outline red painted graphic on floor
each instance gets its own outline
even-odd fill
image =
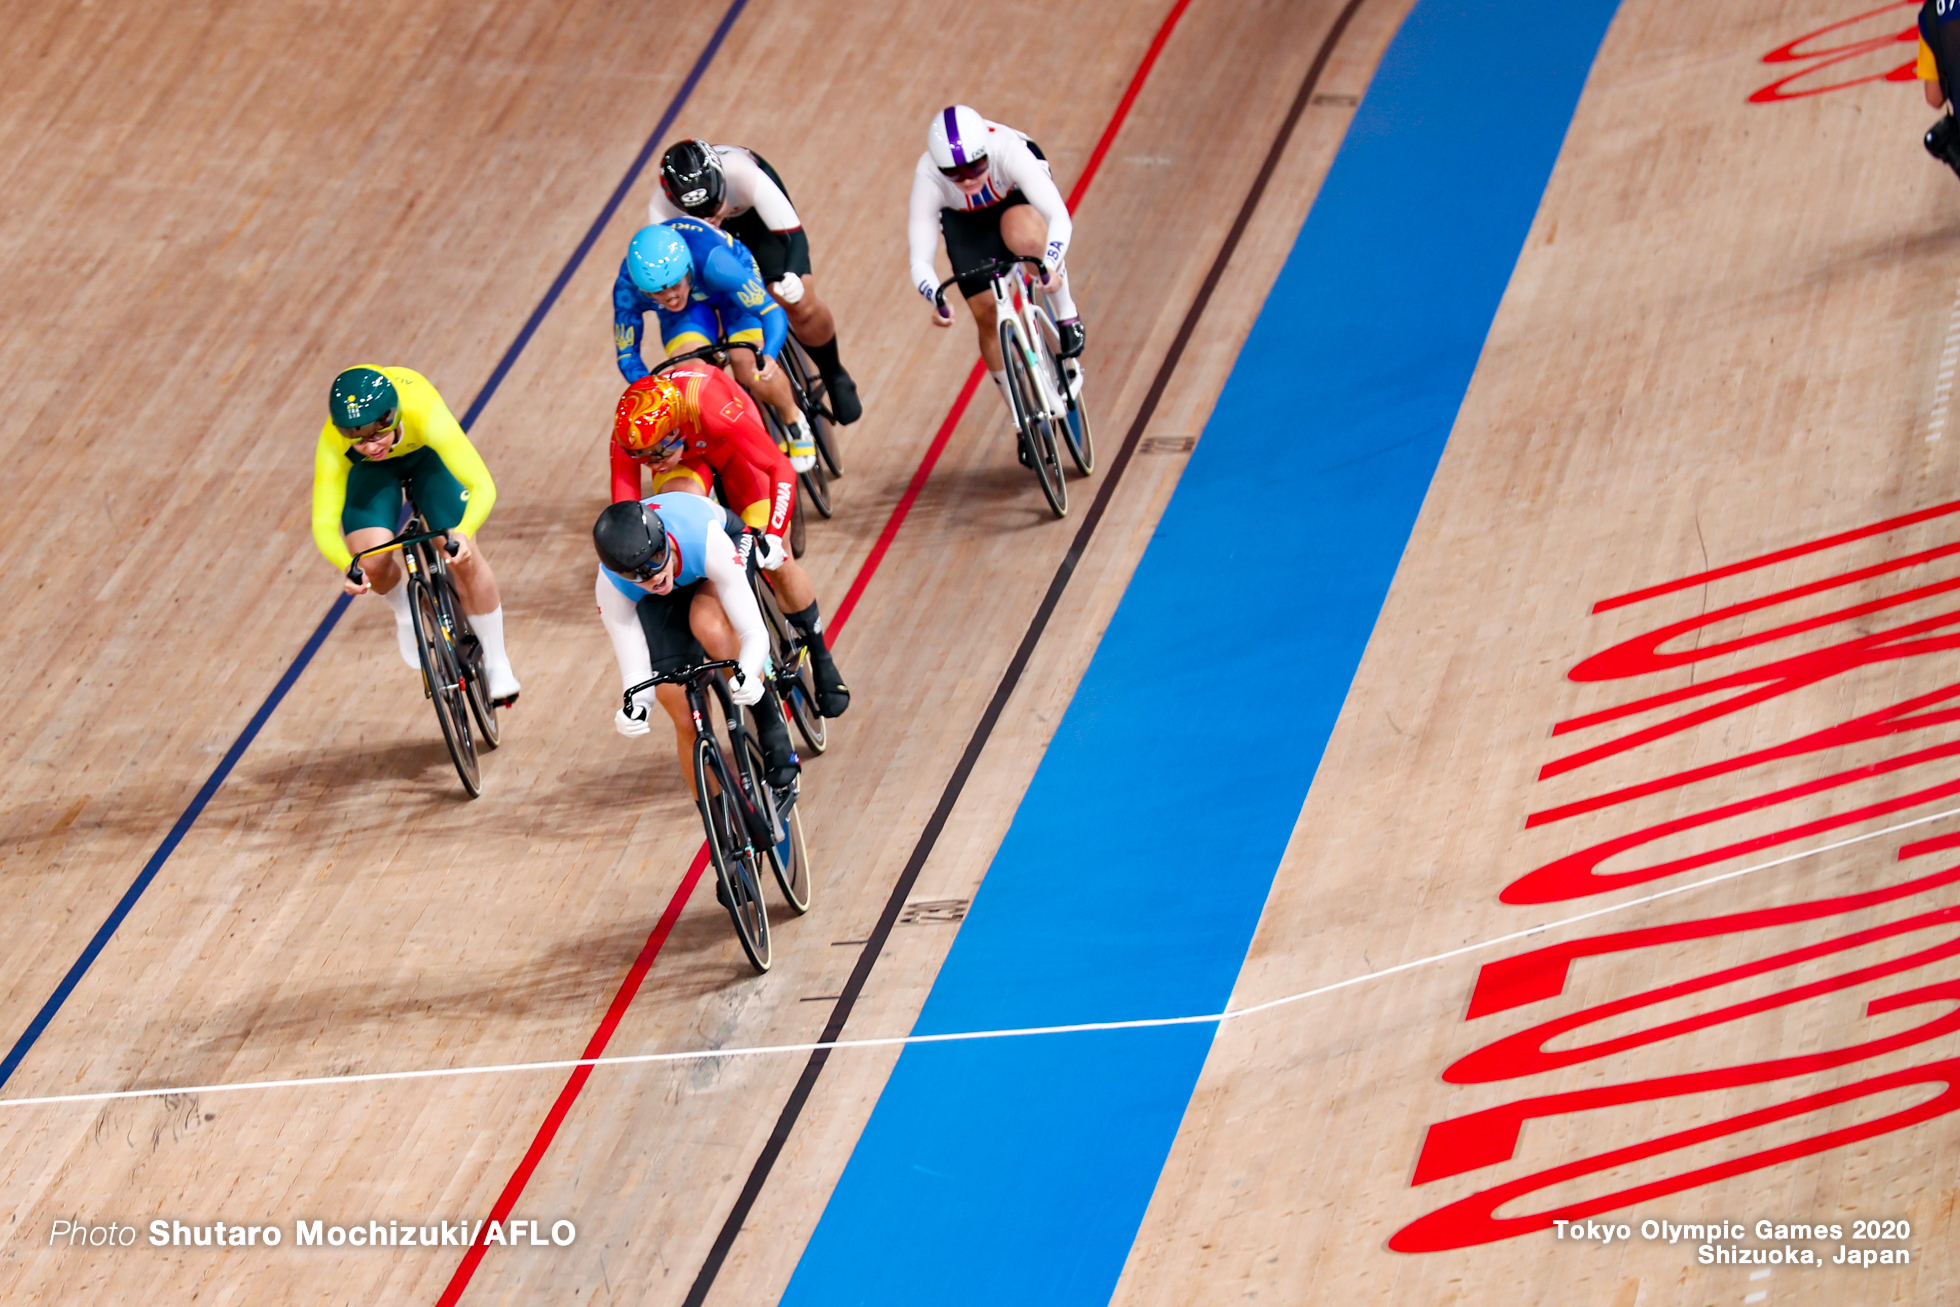
[[[1904,1129],[1960,1109],[1960,1060],[1944,1059],[1820,1090],[1813,1078],[1960,1032],[1960,979],[1925,976],[1924,969],[1960,959],[1960,865],[1873,890],[1582,938],[1497,960],[1482,967],[1464,1019],[1473,1021],[1562,997],[1579,959],[1653,960],[1636,991],[1560,1011],[1460,1056],[1440,1074],[1452,1085],[1506,1084],[1586,1065],[1613,1067],[1612,1082],[1524,1096],[1429,1126],[1411,1180],[1418,1187],[1513,1162],[1525,1123],[1545,1120],[1583,1129],[1590,1113],[1644,1104],[1699,1124],[1510,1179],[1439,1207],[1397,1232],[1389,1246],[1408,1253],[1453,1249],[1528,1234]],[[1960,742],[1927,738],[1926,732],[1960,723],[1960,681],[1761,747],[1719,757],[1731,717],[1757,708],[1789,718],[1846,694],[1845,676],[1960,650],[1960,575],[1960,542],[1887,549],[1887,538],[1960,512],[1959,500],[1597,603],[1595,615],[1805,559],[1868,540],[1888,556],[1797,585],[1757,584],[1765,593],[1666,623],[1578,661],[1567,675],[1576,684],[1634,686],[1623,702],[1557,723],[1553,737],[1643,723],[1556,758],[1540,770],[1541,783],[1608,763],[1631,766],[1646,746],[1667,745],[1713,759],[1531,812],[1525,826],[1540,829],[1659,795],[1687,793],[1676,816],[1594,841],[1515,878],[1499,895],[1507,903],[1544,905],[1661,879],[1960,797]],[[1639,1076],[1641,1055],[1718,1031],[1727,1050],[1750,1045],[1739,1024],[1763,1015],[1799,1024],[1797,1004],[1860,999],[1865,1020],[1917,1008],[1919,1019],[1805,1053]],[[1803,1136],[1601,1195],[1592,1193],[1537,1212],[1518,1212],[1536,1192],[1637,1163],[1668,1165],[1671,1155],[1770,1126]],[[1706,1124],[1687,1096],[1751,1088],[1762,1106]],[[1960,833],[1932,832],[1897,849],[1900,861],[1960,849]],[[1682,958],[1720,956],[1707,941],[1739,941],[1747,961],[1681,966]],[[1704,832],[1695,849],[1656,859],[1639,851],[1688,832]],[[1806,758],[1844,748],[1878,756],[1803,773]],[[1867,1101],[1882,1114],[1846,1127],[1843,1106]],[[1698,1011],[1695,997],[1735,986],[1738,998]],[[1904,907],[1910,914],[1890,921],[1858,915]],[[1719,802],[1697,797],[1711,780],[1723,783]],[[1868,598],[1833,601],[1854,585]],[[1711,662],[1722,671],[1701,680],[1695,672]],[[1788,824],[1764,831],[1759,813]],[[1856,785],[1882,787],[1861,802]]]
[[[1800,66],[1750,94],[1749,103],[1774,103],[1809,97],[1878,81],[1909,82],[1916,79],[1917,26],[1909,22],[1903,30],[1888,30],[1899,18],[1899,10],[1918,10],[1920,0],[1895,1],[1805,34],[1763,55],[1764,64]],[[1902,64],[1886,67],[1902,44],[1912,46],[1914,55]]]

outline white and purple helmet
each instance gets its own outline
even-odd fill
[[[976,165],[984,165],[987,160],[992,129],[976,110],[964,105],[951,105],[934,115],[928,134],[928,152],[934,164],[944,175],[976,175]]]

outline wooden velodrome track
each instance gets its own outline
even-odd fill
[[[613,371],[604,297],[652,180],[642,173],[473,424],[501,497],[481,539],[500,572],[523,694],[478,801],[465,803],[379,604],[353,605],[0,1087],[0,1100],[154,1086],[153,1097],[0,1109],[0,1301],[682,1303],[759,1303],[781,1295],[897,1055],[834,1056],[731,1239],[719,1239],[804,1064],[800,1057],[598,1069],[568,1102],[564,1070],[185,1096],[177,1086],[576,1058],[603,1027],[609,1053],[808,1042],[823,1026],[1078,528],[1046,517],[989,392],[974,400],[851,614],[838,654],[858,698],[806,788],[819,904],[778,931],[775,970],[753,978],[706,890],[658,933],[700,839],[666,747],[611,734],[616,673],[590,603],[589,523],[601,504]],[[1953,371],[1960,192],[1914,143],[1928,118],[1914,88],[1881,83],[1758,105],[1764,54],[1859,11],[1812,0],[1785,11],[1625,0],[1607,35],[1401,567],[1275,883],[1234,1006],[1301,992],[1954,808],[1949,722],[1823,737],[1773,759],[1754,754],[1905,703],[1936,713],[1944,661],[1830,652],[1946,613],[1947,558],[1882,569],[1954,537],[1943,515],[1591,613],[1595,603],[1954,500]],[[356,360],[416,366],[463,412],[505,356],[723,21],[720,8],[387,5],[354,11],[262,5],[24,10],[0,58],[8,210],[0,383],[9,564],[1,581],[10,700],[0,764],[5,1038],[28,1030],[323,618],[336,590],[305,529],[309,447],[331,373]],[[1912,1075],[1955,1055],[1940,989],[1889,1010],[1887,996],[1956,982],[1933,912],[1954,900],[1939,878],[1947,819],[1223,1025],[1115,1294],[1118,1302],[1935,1302],[1952,1294],[1953,1118],[1879,1125],[1952,1089]],[[758,0],[739,13],[668,133],[754,144],[791,183],[868,412],[846,435],[837,520],[813,528],[810,561],[828,612],[860,572],[968,375],[971,332],[932,333],[902,274],[902,207],[926,112],[956,97],[1032,132],[1073,185],[1165,17],[1163,6],[903,5],[870,27],[848,7]],[[1183,14],[1078,211],[1077,277],[1106,463],[1076,502],[1088,511],[1318,51],[1330,51],[1316,90],[1142,436],[1198,433],[1408,2],[1333,3],[1196,4]],[[1128,461],[1088,550],[907,897],[970,900],[1178,479],[1179,454]],[[1483,1225],[1646,1185],[1656,1192],[1598,1209],[1598,1220],[1911,1221],[1908,1267],[1698,1267],[1690,1242],[1581,1243]],[[567,1248],[246,1250],[50,1247],[52,1222],[480,1221],[515,1191],[515,1216],[577,1222]],[[851,1018],[852,1034],[907,1030],[956,934],[952,911],[892,930]],[[1801,654],[1789,691],[1539,780],[1539,768],[1708,704],[1643,702]],[[1597,888],[1530,872],[1619,837],[1609,872],[1685,860],[1677,875]],[[1684,658],[1565,674],[1588,657],[1675,624]],[[1643,1155],[1641,1143],[1793,1102],[1815,1107]],[[1750,1170],[1751,1155],[1876,1123],[1869,1136]],[[1571,970],[1493,965],[1565,944]],[[1903,602],[1786,633],[1788,623],[1895,596]],[[1896,8],[1854,31],[1888,36],[1911,18]],[[1899,46],[1837,71],[1885,72]],[[1537,1054],[1626,1037],[1563,1062]]]

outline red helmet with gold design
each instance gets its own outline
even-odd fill
[[[617,408],[613,440],[636,459],[660,458],[685,439],[680,429],[684,413],[684,401],[679,387],[664,374],[651,374],[632,383],[623,394]]]

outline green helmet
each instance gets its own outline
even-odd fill
[[[330,394],[330,419],[337,427],[348,430],[367,426],[385,419],[399,407],[399,396],[393,383],[379,370],[369,367],[353,367],[342,371],[335,377]]]

